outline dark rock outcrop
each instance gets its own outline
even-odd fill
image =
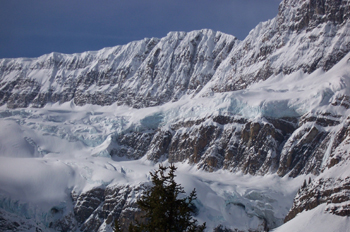
[[[286,222],[292,219],[299,213],[305,210],[310,210],[322,204],[327,204],[325,211],[339,216],[350,216],[350,177],[348,177],[344,179],[337,179],[331,178],[325,179],[323,178],[315,180],[300,189],[297,195],[294,200],[292,208],[286,217],[284,222]]]
[[[142,213],[138,208],[136,204],[137,196],[140,196],[145,189],[145,185],[136,186],[124,185],[118,185],[116,186],[109,186],[105,189],[99,188],[93,189],[77,196],[73,192],[73,198],[75,203],[74,208],[74,215],[70,215],[70,220],[76,220],[77,222],[76,228],[79,228],[79,231],[97,231],[103,223],[112,227],[114,226],[115,220],[119,220],[121,226],[123,231],[127,231],[129,224],[137,219],[140,222]],[[56,227],[63,221],[61,220],[55,222]]]
[[[138,159],[144,156],[149,150],[153,140],[152,140],[155,135],[155,131],[141,132],[132,131],[132,132],[125,133],[118,135],[115,141],[118,146],[115,148],[111,150],[110,154],[113,156],[115,155],[120,157],[124,156],[129,158],[132,159]]]

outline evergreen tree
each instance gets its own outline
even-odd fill
[[[119,221],[117,218],[115,221],[115,226],[113,230],[115,232],[121,232]]]
[[[175,182],[175,172],[177,168],[173,165],[166,167],[159,165],[159,169],[152,173],[151,174],[153,186],[149,188],[146,192],[137,202],[141,210],[145,212],[144,218],[146,222],[142,223],[136,222],[136,225],[131,224],[129,228],[129,232],[185,232],[183,231],[192,232],[202,232],[206,227],[205,223],[202,225],[197,225],[197,220],[193,219],[192,216],[196,209],[193,202],[196,198],[196,193],[195,188],[188,197],[183,198],[179,198],[179,195],[185,193],[185,192],[181,186]]]

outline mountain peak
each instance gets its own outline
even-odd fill
[[[287,24],[289,29],[293,31],[295,30],[298,31],[302,30],[306,28],[309,30],[316,27],[321,24],[327,22],[331,22],[335,24],[341,24],[350,18],[350,1],[346,0],[345,1],[339,0],[284,0],[280,5],[278,14],[277,18],[280,25]]]

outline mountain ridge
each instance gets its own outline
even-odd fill
[[[349,25],[348,2],[335,1],[305,1],[299,2],[285,1],[281,3],[277,17],[264,23],[260,23],[242,42],[232,36],[207,29],[190,32],[170,32],[166,37],[159,39],[153,38],[136,41],[126,45],[103,49],[99,51],[67,55],[56,53],[42,56],[36,60],[32,57],[33,64],[11,63],[11,59],[1,59],[1,79],[7,79],[6,74],[17,76],[9,83],[1,82],[1,105],[6,104],[11,108],[32,106],[41,107],[48,103],[65,102],[73,99],[77,105],[89,104],[109,105],[115,102],[138,108],[159,105],[179,99],[185,95],[195,95],[205,88],[200,95],[208,95],[211,91],[222,92],[244,89],[251,84],[280,73],[289,74],[298,70],[310,73],[319,68],[328,70],[350,51]],[[35,70],[41,67],[50,71],[47,76],[50,88],[36,78]],[[27,92],[19,94],[17,89],[29,88]],[[70,88],[62,84],[62,79],[70,82]],[[17,69],[17,73],[8,73]],[[68,77],[61,73],[67,72]]]

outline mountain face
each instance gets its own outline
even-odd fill
[[[48,103],[62,103],[73,100],[76,105],[88,104],[109,105],[115,102],[138,108],[160,105],[170,101],[175,101],[186,95],[195,96],[205,87],[204,95],[212,91],[223,92],[244,89],[253,83],[268,79],[272,75],[293,73],[299,70],[310,73],[319,68],[329,70],[350,51],[349,27],[349,5],[347,1],[288,1],[281,2],[278,16],[270,21],[260,24],[241,42],[232,36],[209,30],[196,31],[188,33],[180,32],[172,32],[162,39],[152,38],[98,51],[69,55],[53,53],[34,59],[2,59],[0,65],[1,88],[0,103],[10,108],[27,107],[42,107]]]
[[[1,133],[0,149],[3,169],[12,174],[10,167],[23,168],[38,176],[52,169],[52,178],[57,181],[61,195],[54,199],[41,199],[42,208],[35,208],[33,189],[25,197],[15,194],[18,187],[23,185],[20,174],[9,175],[3,170],[0,190],[0,228],[5,231],[17,230],[88,231],[110,231],[115,219],[119,219],[125,229],[133,219],[139,219],[141,214],[136,208],[135,200],[147,186],[147,165],[162,162],[175,163],[181,167],[188,165],[198,170],[189,172],[193,177],[179,178],[192,189],[192,184],[203,190],[197,205],[199,211],[198,218],[208,222],[209,229],[216,231],[263,231],[278,227],[284,222],[292,221],[300,213],[325,205],[324,213],[349,217],[349,207],[350,109],[350,0],[284,0],[280,5],[278,14],[274,19],[258,24],[242,42],[224,33],[205,30],[189,32],[172,32],[162,39],[152,38],[98,51],[71,55],[53,53],[36,58],[0,59],[0,124],[5,132]],[[226,177],[226,172],[246,178],[258,187],[230,181],[231,177],[221,181],[221,174]],[[39,184],[28,179],[32,186],[45,186],[44,194],[55,195],[47,190],[50,183]],[[260,183],[276,184],[276,188],[266,190]],[[298,190],[305,175],[313,178]],[[279,183],[288,179],[285,189],[280,189]],[[70,173],[66,178],[56,180],[61,173]],[[222,203],[222,207],[211,205],[212,201]],[[179,176],[187,175],[184,167]],[[6,178],[15,180],[12,185]]]
[[[237,46],[219,69],[214,77],[211,87],[212,91],[231,91],[245,88],[252,83],[260,81],[281,73],[285,74],[289,74],[300,70],[306,73],[311,73],[317,69],[321,68],[328,71],[331,68],[349,52],[349,5],[347,1],[292,1],[288,0],[281,3],[277,17],[267,22],[261,23],[254,29],[250,33],[244,41]]]
[[[1,61],[1,105],[6,104],[10,108],[26,107],[30,105],[34,107],[41,107],[50,102],[57,102],[62,103],[73,100],[75,104],[80,105],[88,104],[109,105],[116,102],[138,108],[158,105],[171,101],[175,101],[186,94],[193,94],[200,91],[212,77],[218,67],[231,51],[238,41],[235,37],[218,32],[206,30],[187,33],[181,32],[171,32],[165,38],[159,39],[153,38],[135,42],[122,46],[107,48],[97,52],[88,52],[80,54],[68,55],[53,53],[34,59],[14,59]]]

